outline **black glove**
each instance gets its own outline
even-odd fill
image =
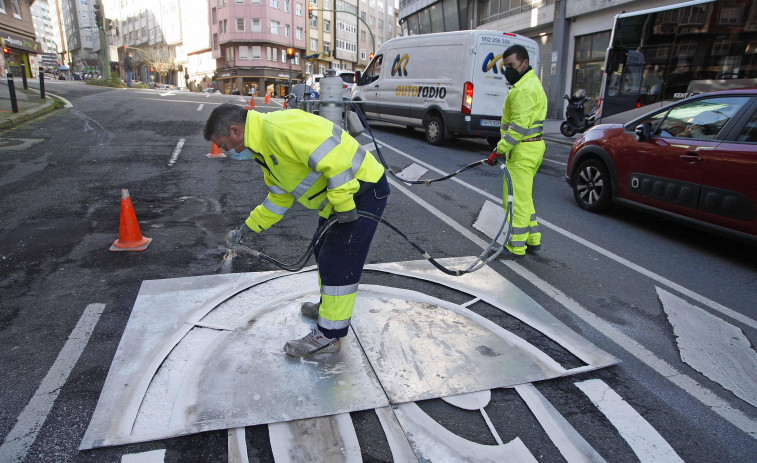
[[[338,223],[347,223],[352,222],[358,220],[359,216],[355,207],[354,209],[348,211],[342,212],[335,212]]]
[[[255,232],[250,229],[244,222],[237,230],[233,230],[227,233],[225,239],[228,244],[238,244],[240,245],[251,242]]]

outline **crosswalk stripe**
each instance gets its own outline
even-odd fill
[[[583,391],[616,428],[620,434],[626,441],[642,463],[675,463],[683,461],[659,433],[635,410],[601,379],[591,379],[574,384]]]

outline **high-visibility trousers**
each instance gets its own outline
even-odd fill
[[[525,254],[527,246],[537,246],[541,244],[541,233],[539,232],[535,209],[532,196],[533,182],[536,173],[542,162],[546,146],[543,140],[529,142],[523,141],[517,144],[509,154],[506,165],[511,177],[513,189],[513,207],[512,234],[506,246],[508,250],[514,254],[521,255]],[[506,177],[503,183],[504,189],[504,198],[507,198],[507,182]]]
[[[321,291],[321,301],[318,320],[318,328],[328,338],[339,338],[347,335],[354,306],[357,291],[363,268],[378,222],[361,216],[358,220],[347,223],[337,223],[329,228],[320,244],[315,247],[314,253],[318,267],[319,282]],[[384,210],[390,190],[385,174],[373,188],[354,198],[357,210],[381,216]],[[318,225],[322,225],[326,220],[321,218]]]

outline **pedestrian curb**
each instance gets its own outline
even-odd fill
[[[0,121],[0,130],[14,127],[44,114],[53,111],[55,108],[55,103],[53,97],[41,104],[40,106],[26,110],[26,111],[8,116],[4,121]]]

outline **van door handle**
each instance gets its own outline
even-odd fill
[[[373,86],[375,87],[373,88],[377,88],[380,86],[377,84]]]

